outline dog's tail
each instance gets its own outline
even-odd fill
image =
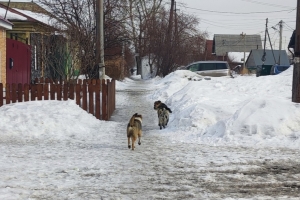
[[[136,118],[137,114],[136,112],[131,118],[129,122],[129,126],[132,127],[134,126],[135,116]]]

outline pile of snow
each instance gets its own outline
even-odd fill
[[[96,118],[79,107],[74,100],[63,101],[51,100],[45,101],[34,101],[10,104],[0,107],[1,118],[0,123],[0,141],[12,141],[25,142],[39,140],[61,142],[79,141],[83,142],[89,140],[93,140],[99,136],[99,132],[105,132],[116,128],[117,123],[101,121]],[[101,140],[105,140],[105,135],[101,137]]]
[[[156,84],[159,89],[148,97],[153,100],[162,100],[173,110],[168,127],[168,129],[163,130],[162,134],[169,136],[175,142],[194,142],[216,144],[229,144],[254,146],[259,145],[265,145],[277,147],[299,147],[300,143],[300,113],[299,104],[291,102],[292,88],[292,77],[293,67],[290,67],[287,71],[275,76],[265,76],[257,77],[253,75],[243,76],[238,76],[233,79],[229,77],[212,77],[211,80],[193,81],[190,78],[197,74],[192,72],[188,72],[184,70],[175,72],[158,81]]]

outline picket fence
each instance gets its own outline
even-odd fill
[[[111,116],[115,109],[115,80],[103,79],[82,80],[80,79],[67,82],[63,81],[54,81],[49,79],[39,78],[41,79],[36,79],[34,84],[6,84],[4,88],[2,83],[0,83],[0,107],[6,104],[14,103],[31,101],[50,100],[66,100],[71,99],[76,101],[76,104],[89,113],[93,114],[97,119],[104,120],[109,120]]]

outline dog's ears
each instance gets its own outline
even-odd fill
[[[154,104],[158,104],[162,102],[159,100],[157,101],[155,101]]]

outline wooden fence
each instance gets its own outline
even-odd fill
[[[92,114],[98,119],[103,120],[109,120],[111,116],[115,109],[115,80],[110,81],[109,79],[103,80],[98,79],[88,80],[75,80],[72,82],[64,82],[52,81],[49,79],[36,79],[35,84],[6,84],[5,88],[3,88],[3,84],[0,82],[0,107],[5,104],[15,103],[20,102],[35,101],[44,100],[66,100],[70,99],[75,100],[77,105],[79,105],[83,109]]]

